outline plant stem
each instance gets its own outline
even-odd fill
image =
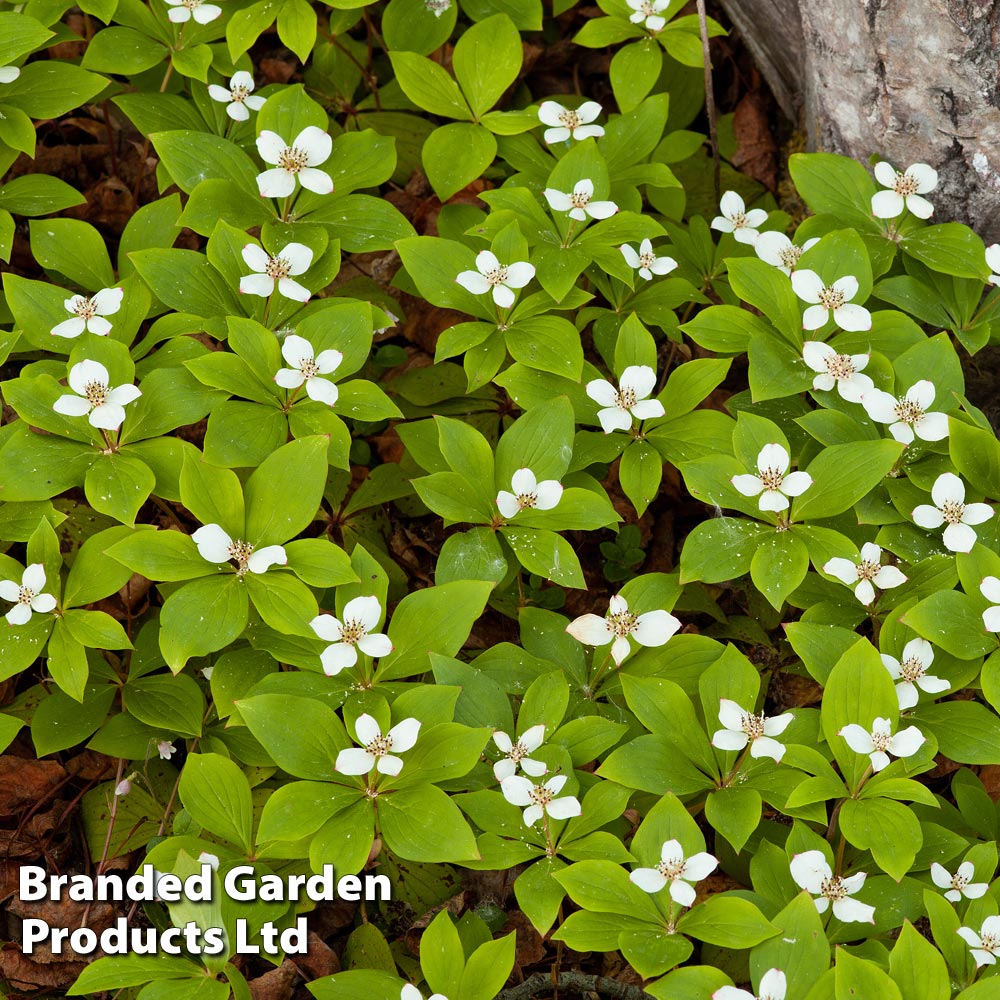
[[[709,134],[714,166],[714,181],[715,201],[719,202],[721,194],[721,168],[719,148],[711,62],[710,57],[706,7],[705,0],[697,0],[697,12],[701,37],[704,66],[704,82],[706,105],[706,110],[709,126]]]

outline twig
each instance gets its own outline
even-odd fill
[[[709,125],[710,140],[714,164],[714,185],[716,202],[720,201],[721,191],[721,167],[718,140],[716,114],[709,46],[709,41],[705,0],[697,0],[697,10],[702,44],[704,67],[704,81],[706,104],[706,109]]]
[[[620,982],[609,978],[569,971],[560,972],[556,981],[547,973],[535,973],[518,986],[499,991],[495,1000],[531,1000],[538,995],[554,993],[556,990],[579,994],[594,992],[614,1000],[653,1000],[652,996],[636,986]]]

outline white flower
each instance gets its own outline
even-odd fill
[[[157,749],[159,758],[165,760],[170,760],[176,751],[176,749],[172,742],[165,740],[157,741]]]
[[[206,680],[211,681],[212,675],[214,672],[214,665],[212,665],[202,669],[201,672],[203,676]]]
[[[694,885],[708,876],[718,865],[718,859],[706,852],[699,852],[685,859],[681,844],[674,838],[663,843],[661,850],[661,862],[654,868],[636,868],[629,874],[629,880],[648,893],[657,893],[668,885],[672,900],[682,906],[689,907],[694,903],[696,896]]]
[[[1000,579],[992,575],[984,578],[980,585],[980,590],[983,597],[995,604],[983,611],[982,616],[985,628],[990,632],[1000,632]]]
[[[969,945],[977,967],[995,964],[1000,945],[1000,916],[993,915],[985,918],[981,928],[980,934],[976,934],[971,928],[963,926],[958,928],[957,932]]]
[[[760,234],[754,244],[754,249],[760,259],[780,269],[788,276],[795,269],[802,254],[820,241],[816,237],[806,241],[801,247],[794,244],[786,234],[775,231],[769,231]]]
[[[896,690],[900,710],[908,709],[917,705],[919,698],[917,688],[932,694],[940,694],[950,687],[949,680],[925,674],[934,659],[933,647],[925,639],[917,638],[908,642],[904,647],[902,653],[902,662],[886,654],[881,654],[882,661],[893,679],[897,681]]]
[[[861,402],[863,396],[874,390],[874,384],[869,376],[862,373],[870,358],[868,354],[847,355],[839,353],[828,344],[820,341],[806,341],[803,346],[803,360],[810,369],[818,373],[813,380],[813,390],[830,391],[836,386],[841,397],[849,402]]]
[[[130,775],[116,784],[114,791],[114,795],[117,797],[127,796],[132,790],[132,776]]]
[[[23,573],[21,583],[9,580],[0,581],[0,598],[14,603],[14,607],[6,613],[5,618],[10,625],[15,626],[27,623],[32,616],[32,612],[47,613],[54,610],[57,602],[53,595],[42,593],[46,580],[43,563],[34,563],[27,566]]]
[[[451,0],[423,0],[427,10],[434,13],[435,17],[438,18],[444,13],[451,8]],[[434,994],[435,997],[440,996],[439,994]],[[431,1000],[435,1000],[432,996]]]
[[[897,218],[906,208],[919,219],[927,219],[933,214],[934,206],[921,196],[935,189],[938,182],[937,172],[925,163],[912,164],[903,172],[896,171],[888,162],[882,161],[874,166],[875,177],[881,185],[889,190],[880,191],[871,197],[871,209],[874,216],[881,219]]]
[[[524,288],[535,276],[535,267],[527,262],[517,262],[507,265],[501,264],[496,256],[490,251],[485,250],[478,253],[475,262],[477,271],[467,270],[460,273],[455,279],[461,286],[473,294],[479,295],[492,290],[493,301],[501,308],[509,308],[515,301],[514,289]]]
[[[532,826],[545,815],[557,820],[564,820],[581,814],[581,806],[577,798],[573,796],[557,797],[567,781],[567,775],[555,775],[547,781],[538,785],[521,776],[511,776],[501,780],[501,790],[506,800],[512,804],[524,808],[523,819],[527,826]]]
[[[991,274],[988,280],[990,284],[996,285],[1000,284],[1000,273],[995,273],[1000,271],[1000,243],[995,243],[985,249],[986,263],[994,273]]]
[[[714,218],[711,224],[711,228],[724,233],[732,233],[737,242],[753,245],[759,236],[758,228],[768,219],[768,213],[762,209],[753,209],[747,211],[743,198],[735,191],[727,191],[722,196],[720,202],[721,215]]]
[[[927,413],[927,409],[932,405],[935,397],[935,388],[932,382],[922,379],[916,383],[898,400],[889,393],[874,389],[862,396],[861,401],[869,417],[876,422],[890,424],[889,431],[896,441],[908,445],[917,437],[925,441],[940,441],[949,435],[948,416],[939,412]]]
[[[301,302],[307,302],[311,295],[310,291],[289,276],[297,276],[306,272],[313,260],[313,251],[301,243],[288,243],[277,255],[268,255],[258,244],[250,243],[243,247],[241,254],[245,262],[256,273],[240,277],[239,293],[265,297],[272,295],[277,284],[278,293],[287,298]]]
[[[964,861],[959,867],[954,877],[939,863],[932,863],[930,871],[932,880],[936,886],[947,890],[944,894],[945,898],[953,902],[958,902],[963,897],[970,899],[980,898],[986,893],[989,887],[988,882],[973,883],[974,871],[974,865],[969,861]]]
[[[323,650],[321,657],[324,672],[329,676],[335,676],[344,669],[355,666],[358,659],[357,648],[373,658],[385,657],[392,652],[393,646],[386,634],[371,632],[378,624],[382,611],[380,603],[375,596],[353,598],[345,605],[343,622],[329,614],[321,614],[310,621],[310,626],[318,637],[332,643]]]
[[[563,488],[558,481],[552,480],[538,482],[533,472],[528,468],[521,468],[513,474],[511,483],[513,492],[499,491],[495,502],[503,517],[509,519],[525,509],[550,510],[557,506],[562,496]]]
[[[619,595],[610,598],[608,614],[604,617],[594,614],[586,614],[575,619],[566,627],[566,631],[579,641],[587,645],[602,646],[612,642],[611,655],[617,665],[621,664],[630,652],[628,638],[632,638],[642,646],[657,647],[666,643],[681,627],[681,622],[666,610],[656,610],[640,614],[630,611],[626,600]]]
[[[788,472],[790,458],[785,448],[776,442],[764,446],[758,455],[757,464],[758,475],[742,474],[732,477],[731,484],[741,495],[750,497],[760,495],[758,505],[760,510],[776,512],[786,510],[789,505],[789,497],[799,496],[812,485],[813,479],[804,471]]]
[[[76,295],[64,300],[64,309],[73,314],[73,318],[61,322],[51,329],[50,334],[68,339],[77,337],[86,330],[100,336],[105,336],[112,330],[112,324],[103,317],[119,312],[123,298],[123,288],[103,288],[92,297]]]
[[[641,420],[653,419],[664,415],[665,411],[661,401],[646,399],[655,388],[656,372],[648,366],[628,366],[622,373],[617,391],[609,381],[596,379],[586,383],[586,394],[602,407],[597,414],[604,433],[608,434],[616,430],[630,430],[633,424],[633,418]]]
[[[866,543],[861,547],[860,560],[857,564],[848,559],[840,557],[831,558],[822,568],[823,572],[834,577],[848,586],[854,586],[855,597],[866,607],[872,604],[875,599],[875,587],[884,590],[900,586],[908,579],[896,566],[881,566],[881,548],[873,543]]]
[[[220,860],[218,856],[209,852],[202,851],[198,856],[197,861],[201,864],[207,864],[211,867],[213,871],[218,871]]]
[[[284,339],[281,350],[284,358],[292,367],[279,369],[273,378],[280,387],[293,390],[305,384],[306,393],[310,399],[333,406],[339,397],[338,387],[327,379],[318,377],[333,374],[343,361],[343,353],[333,349],[323,350],[317,357],[310,342],[298,335],[290,334]]]
[[[422,996],[418,989],[411,984],[407,983],[401,988],[400,1000],[423,1000]],[[445,11],[450,5],[450,0],[424,0],[430,10],[432,4],[444,4]],[[443,994],[435,993],[429,997],[429,1000],[449,1000]],[[440,16],[440,11],[438,11],[436,16]]]
[[[831,312],[837,325],[847,331],[868,331],[872,324],[871,313],[865,308],[852,302],[859,289],[858,280],[850,275],[838,279],[830,286],[826,286],[815,271],[804,269],[794,271],[791,276],[792,287],[798,297],[811,305],[805,310],[803,317],[803,329],[816,330],[825,325]]]
[[[543,193],[553,211],[568,212],[570,218],[579,221],[586,221],[587,217],[600,220],[608,218],[618,212],[618,206],[612,201],[592,201],[594,190],[593,180],[583,179],[576,183],[571,194],[549,188],[545,189]]]
[[[59,397],[53,405],[55,411],[66,416],[88,416],[89,423],[95,427],[108,430],[116,430],[125,419],[124,406],[140,397],[143,393],[135,386],[130,384],[109,388],[109,374],[105,366],[96,361],[85,360],[73,365],[68,376],[69,387],[78,395],[65,394]]]
[[[493,741],[505,757],[494,764],[494,776],[501,782],[515,774],[519,765],[524,773],[534,777],[540,777],[548,771],[545,763],[531,759],[528,755],[539,748],[544,740],[545,724],[538,724],[525,731],[515,744],[506,733],[499,731],[494,732]]]
[[[319,194],[330,194],[334,189],[333,181],[327,173],[316,168],[328,159],[332,151],[332,138],[316,126],[308,126],[297,135],[290,146],[276,133],[269,130],[263,130],[256,140],[257,150],[264,162],[276,166],[256,176],[260,196],[282,198],[290,196],[295,189],[296,177],[304,188]]]
[[[720,702],[719,720],[725,728],[715,732],[711,741],[713,746],[726,751],[742,750],[750,742],[750,754],[752,758],[771,757],[779,764],[785,752],[785,745],[772,738],[781,734],[793,720],[794,716],[788,713],[771,718],[746,712],[734,701],[722,698]]]
[[[255,88],[255,83],[252,75],[246,71],[237,71],[230,79],[229,89],[214,83],[208,86],[209,97],[218,102],[226,103],[226,113],[228,117],[236,121],[246,121],[249,117],[249,110],[257,111],[265,104],[266,99],[259,96],[250,96]]]
[[[568,109],[556,102],[551,100],[542,102],[538,110],[539,119],[544,124],[550,127],[545,130],[543,138],[546,144],[552,144],[574,138],[580,140],[590,137],[598,138],[604,135],[604,128],[591,123],[601,114],[602,108],[599,103],[592,101],[585,102],[575,110]]]
[[[724,986],[712,993],[712,1000],[785,1000],[787,987],[786,975],[780,970],[772,967],[761,977],[759,985],[759,992],[756,997],[747,991],[731,986]]]
[[[20,75],[20,68],[13,66],[4,66],[0,68],[0,84],[7,84],[15,81]]]
[[[222,8],[214,4],[204,2],[204,0],[164,0],[171,8],[168,13],[168,19],[174,23],[184,23],[193,18],[197,24],[207,24],[221,16]]]
[[[666,20],[661,14],[669,5],[669,0],[627,0],[629,6],[633,11],[629,18],[630,23],[637,24],[643,23],[647,30],[655,33],[661,31],[666,24]]]
[[[248,572],[259,574],[266,572],[272,565],[287,565],[287,558],[284,548],[279,545],[270,545],[256,550],[254,545],[243,540],[233,540],[218,524],[212,523],[199,528],[191,536],[197,547],[200,555],[209,562],[219,564],[233,561],[237,562],[237,574],[242,577]]]
[[[638,271],[639,276],[646,280],[651,280],[654,274],[659,275],[664,275],[672,271],[678,266],[676,261],[669,256],[659,257],[652,251],[651,239],[644,239],[639,246],[638,253],[631,245],[625,244],[619,248],[629,266]]]
[[[891,725],[889,719],[878,717],[873,722],[872,732],[868,732],[860,725],[853,723],[846,726],[838,733],[856,753],[869,755],[873,772],[879,772],[890,764],[889,754],[900,758],[913,756],[927,740],[916,726],[911,726],[895,735],[891,735]]]
[[[347,748],[339,752],[335,764],[335,771],[349,775],[367,774],[374,766],[379,773],[394,776],[399,774],[404,762],[393,754],[409,751],[415,744],[421,724],[415,717],[404,719],[383,735],[375,719],[367,714],[362,714],[356,719],[355,728],[357,741],[361,744],[361,748]]]
[[[818,850],[810,850],[794,856],[790,863],[791,875],[796,884],[813,895],[816,908],[819,913],[825,912],[833,901],[833,915],[843,922],[857,921],[874,923],[874,907],[862,903],[849,897],[861,889],[866,879],[866,873],[858,873],[846,878],[834,875],[822,852]]]
[[[926,529],[935,529],[948,522],[943,534],[943,542],[951,552],[970,552],[978,537],[970,525],[977,525],[990,519],[995,511],[985,503],[965,503],[965,485],[959,477],[952,473],[945,473],[936,478],[931,493],[934,505],[918,505],[912,513],[915,524]]]

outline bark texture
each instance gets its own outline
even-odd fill
[[[1000,101],[998,90],[998,39],[1000,35],[1000,6],[989,0],[732,0],[720,0],[735,27],[740,31],[783,110],[806,130],[810,149],[842,153],[866,162],[873,152],[901,169],[914,162],[928,162],[940,172],[939,188],[931,197],[936,207],[934,221],[959,220],[971,225],[990,243],[1000,238]]]

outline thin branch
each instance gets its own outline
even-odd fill
[[[638,987],[608,978],[570,971],[560,973],[555,980],[547,973],[535,973],[519,985],[499,992],[495,1000],[532,1000],[537,996],[566,992],[578,994],[594,993],[617,1000],[653,1000],[652,996]]]
[[[709,124],[709,133],[714,165],[714,181],[715,197],[717,204],[721,196],[721,168],[718,139],[716,114],[711,63],[710,59],[709,40],[705,0],[697,0],[697,10],[702,44],[704,67],[704,83],[707,115]]]

